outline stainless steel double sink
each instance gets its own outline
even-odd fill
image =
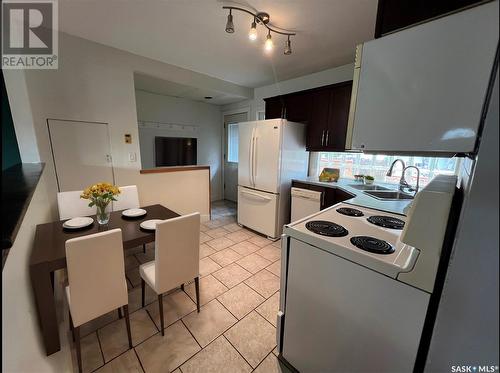
[[[396,190],[381,186],[377,185],[357,184],[352,184],[348,186],[356,189],[361,190],[366,194],[372,197],[382,200],[409,200],[414,198],[412,195]]]

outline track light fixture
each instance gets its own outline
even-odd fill
[[[258,37],[256,25],[258,24],[262,25],[267,28],[268,31],[264,45],[264,48],[267,53],[270,53],[274,48],[274,44],[272,38],[271,32],[282,35],[287,36],[285,44],[284,54],[288,55],[292,54],[291,42],[290,37],[297,35],[294,33],[281,31],[274,28],[269,25],[269,21],[270,17],[269,14],[262,12],[255,14],[248,10],[242,8],[230,6],[223,6],[222,9],[229,9],[229,12],[226,25],[226,32],[230,33],[234,33],[234,26],[233,21],[232,10],[238,10],[244,12],[253,16],[253,20],[251,26],[248,36],[251,41],[255,41]]]

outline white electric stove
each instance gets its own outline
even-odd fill
[[[438,177],[417,195],[409,212],[408,217],[341,203],[286,226],[282,238],[282,268],[280,302],[277,337],[279,357],[300,372],[377,372],[381,371],[410,372],[414,366],[438,263],[456,178]]]
[[[399,273],[410,271],[418,255],[418,250],[403,243],[399,239],[406,220],[405,216],[387,213],[376,210],[341,203],[287,226],[286,233],[295,238],[354,262],[395,279]],[[317,221],[326,222],[316,224]],[[361,248],[366,244],[366,249]],[[340,232],[334,232],[335,228]],[[367,237],[375,239],[371,241]]]

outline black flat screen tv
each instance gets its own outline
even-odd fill
[[[155,136],[155,163],[156,167],[176,166],[195,165],[197,164],[197,138],[163,137]]]

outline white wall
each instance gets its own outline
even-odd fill
[[[250,120],[256,120],[258,111],[265,111],[265,103],[263,99],[276,96],[313,88],[329,85],[353,79],[354,64],[352,63],[311,74],[288,80],[261,87],[255,88],[253,99],[243,100],[237,103],[226,105],[222,107],[222,111],[233,111],[237,109],[250,107]]]
[[[28,266],[35,233],[36,225],[52,221],[57,219],[57,214],[47,200],[51,199],[55,189],[55,185],[53,177],[48,170],[44,169],[22,223],[6,260],[2,273],[2,372],[71,372],[71,358],[68,340],[61,338],[61,351],[47,357],[42,343],[33,296]],[[57,287],[58,293],[60,300],[62,293],[62,287]],[[67,324],[61,324],[61,328],[67,329]]]
[[[192,129],[187,126],[185,130],[177,129],[139,127],[141,161],[143,169],[155,167],[154,152],[154,136],[191,137],[197,138],[197,153],[199,165],[209,165],[211,169],[211,179],[212,183],[211,200],[220,200],[222,192],[221,188],[222,182],[221,160],[222,118],[220,106],[200,102],[183,98],[161,95],[140,90],[135,90],[138,121],[146,121],[190,125],[194,125],[198,128]]]

